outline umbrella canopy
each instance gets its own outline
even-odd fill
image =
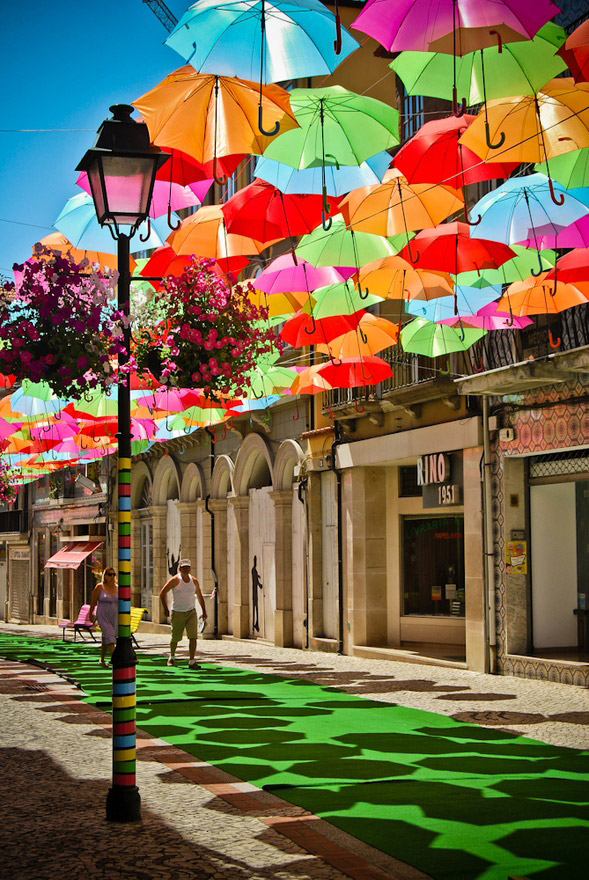
[[[586,20],[573,31],[566,41],[565,45],[558,52],[564,60],[572,74],[576,82],[589,82],[589,20]]]
[[[117,270],[118,266],[118,262],[116,254],[112,254],[90,250],[82,250],[75,248],[69,240],[60,232],[56,232],[48,235],[41,239],[33,248],[32,255],[35,259],[42,260],[46,259],[45,255],[37,252],[38,245],[44,248],[64,254],[69,254],[72,260],[77,263],[88,260],[90,264],[98,264],[101,269],[106,269]],[[136,264],[135,260],[131,257],[130,267],[132,272],[135,270]]]
[[[486,334],[485,330],[477,328],[469,328],[459,325],[458,329],[442,324],[435,323],[420,317],[413,320],[402,329],[400,336],[402,346],[405,351],[417,354],[421,354],[433,358],[446,355],[454,352],[467,350],[471,345]]]
[[[579,248],[569,252],[558,260],[554,269],[548,271],[546,278],[553,278],[557,277],[559,281],[566,283],[589,283],[589,248]]]
[[[347,358],[363,358],[371,356],[397,343],[399,332],[397,324],[385,318],[364,312],[356,328],[348,331],[334,338],[328,343],[317,343],[317,350],[328,355],[333,359],[341,360]]]
[[[283,340],[295,348],[301,348],[315,344],[327,344],[333,339],[349,331],[355,330],[365,313],[361,308],[352,314],[338,314],[328,317],[315,319],[305,312],[300,312],[287,321],[282,328],[280,334]]]
[[[536,228],[552,227],[555,233],[571,224],[589,212],[587,205],[576,198],[559,184],[552,182],[542,173],[533,174],[509,179],[496,189],[486,194],[477,202],[472,211],[473,216],[479,215],[481,220],[472,231],[473,238],[481,238],[502,241],[507,244],[519,242],[533,234]],[[557,201],[552,197],[556,194]]]
[[[377,40],[390,52],[398,52],[407,49],[422,51],[455,52],[460,55],[488,46],[496,46],[499,38],[503,43],[531,38],[542,25],[561,12],[550,0],[538,0],[533,5],[526,0],[400,0],[393,4],[384,0],[368,0],[352,26]]]
[[[291,254],[284,254],[273,260],[253,281],[255,288],[271,295],[281,293],[302,292],[309,293],[318,288],[343,281],[344,277],[335,267],[322,267],[316,268],[305,260],[300,259],[295,263]],[[345,278],[349,276],[349,270],[345,270]]]
[[[416,268],[406,260],[397,255],[372,262],[365,265],[359,270],[358,276],[361,287],[375,295],[388,299],[404,300],[410,301],[414,299],[427,300],[442,296],[447,296],[453,294],[453,284],[449,274],[444,272],[437,272]]]
[[[555,314],[577,305],[586,305],[589,298],[574,285],[547,279],[545,272],[536,278],[532,278],[522,282],[515,282],[507,288],[504,295],[497,304],[497,309],[518,316],[525,316],[543,314]]]
[[[341,28],[339,51],[335,51],[336,22],[333,13],[317,0],[199,0],[185,12],[165,42],[200,72],[218,74],[269,83],[329,74],[358,47],[358,43],[345,29]]]
[[[589,148],[584,148],[551,158],[549,165],[545,162],[538,163],[534,166],[534,170],[550,176],[568,190],[589,187]]]
[[[584,248],[589,247],[589,214],[563,229],[558,228],[556,231],[552,225],[536,228],[533,234],[527,239],[518,242],[526,247],[547,248]]]
[[[322,318],[352,314],[382,301],[382,298],[371,294],[360,293],[350,280],[345,282],[331,285],[316,290],[313,294],[314,304],[305,306],[304,311],[308,312],[317,320]]]
[[[260,253],[263,247],[259,242],[246,236],[228,233],[222,210],[220,205],[211,205],[202,208],[182,221],[178,229],[172,232],[168,239],[170,245],[178,255],[193,255],[215,259],[224,271],[236,271],[249,263],[246,256]]]
[[[507,178],[519,163],[485,163],[471,150],[459,142],[461,137],[475,117],[467,114],[460,117],[450,116],[443,119],[430,121],[421,126],[415,135],[404,144],[394,157],[394,164],[411,183],[440,183],[456,189],[466,185],[496,178]]]
[[[180,149],[201,163],[214,161],[216,157],[237,154],[263,153],[273,137],[259,133],[258,125],[259,85],[244,80],[197,73],[192,66],[187,65],[170,74],[158,85],[133,103],[148,126],[152,142],[158,145]],[[274,84],[262,88],[262,106],[265,122],[271,129],[278,122],[282,133],[298,125],[290,108],[289,93]],[[215,166],[213,176],[218,177],[219,169]]]
[[[347,228],[344,218],[340,215],[336,215],[333,219],[330,229],[326,232],[321,225],[311,233],[302,237],[296,249],[296,255],[306,260],[314,266],[352,266],[359,268],[366,263],[392,255],[395,251],[385,237],[355,231]]]
[[[571,78],[558,78],[549,81],[537,94],[490,100],[463,135],[460,141],[487,162],[540,162],[558,155],[589,146],[589,83],[576,85]]]
[[[252,183],[237,192],[222,206],[222,210],[228,233],[235,233],[250,237],[263,244],[267,244],[278,239],[302,235],[310,232],[320,223],[325,202],[320,195],[289,195],[263,180],[254,180]],[[327,197],[329,212],[338,210],[338,200]]]
[[[496,268],[516,255],[514,251],[503,243],[471,237],[471,228],[466,224],[454,222],[441,225],[432,229],[423,230],[401,252],[401,256],[408,259],[420,268],[426,268],[450,272],[455,275],[467,271],[480,271],[486,268]]]
[[[455,61],[454,56],[443,52],[403,52],[389,65],[403,81],[407,94],[446,98],[451,94],[454,83],[460,95],[465,97],[467,106],[471,106],[491,98],[507,97],[513,95],[534,94],[549,80],[567,68],[565,62],[554,54],[567,38],[564,29],[550,22],[543,26],[533,39],[504,44],[500,53],[495,42],[491,47],[468,53]]]
[[[348,91],[339,85],[314,89],[293,89],[290,94],[290,103],[299,127],[281,134],[265,151],[265,156],[298,169],[329,165],[357,165],[379,152],[390,148],[398,144],[399,114],[397,110],[376,99]]]
[[[547,250],[531,253],[528,248],[512,244],[511,248],[517,255],[504,263],[496,269],[485,269],[479,272],[475,271],[460,274],[456,279],[458,284],[469,287],[484,287],[490,285],[501,285],[529,278],[531,266],[538,260],[542,270],[548,270],[554,265],[556,258],[554,251]]]
[[[269,319],[277,318],[279,316],[285,318],[307,305],[310,295],[306,292],[293,292],[275,293],[270,295],[257,289],[252,291],[248,291],[247,296],[250,301],[258,307],[263,307],[267,309]]]
[[[456,287],[455,296],[438,298],[425,302],[417,300],[412,301],[406,305],[406,311],[419,317],[424,317],[431,321],[439,321],[459,315],[474,315],[481,308],[487,305],[501,295],[501,287],[487,287],[482,290],[476,288]]]
[[[297,170],[288,165],[263,157],[258,160],[255,169],[255,176],[272,184],[285,193],[294,194],[322,193],[325,179],[326,194],[330,196],[340,196],[356,188],[380,183],[392,159],[387,151],[383,151],[355,166],[327,165],[323,168],[309,168]]]
[[[388,236],[438,225],[443,220],[463,207],[463,200],[459,192],[443,186],[428,184],[409,184],[396,168],[386,174],[382,184],[353,191],[341,201],[341,212],[348,226],[355,230],[384,236]]]
[[[364,387],[378,384],[393,375],[391,366],[381,359],[375,356],[358,357],[342,358],[336,362],[332,361],[317,366],[316,375],[323,380],[332,388],[341,388]]]
[[[441,323],[451,326],[461,326],[483,329],[487,331],[494,330],[516,330],[524,328],[534,323],[529,317],[518,317],[498,311],[498,303],[493,302],[482,308],[474,315],[457,315],[442,319]]]

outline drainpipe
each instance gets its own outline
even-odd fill
[[[309,513],[306,498],[303,498],[303,492],[308,488],[308,477],[299,481],[297,493],[298,499],[304,506],[305,523],[304,542],[305,578],[305,629],[306,633],[305,638],[305,649],[309,651],[310,643],[309,620],[309,550],[308,546],[309,538]]]
[[[496,604],[494,550],[491,470],[492,462],[489,425],[489,401],[487,396],[483,396],[483,516],[486,604],[486,626],[489,652],[488,657],[488,672],[496,675],[497,663],[496,636],[496,623],[495,618]]]
[[[205,508],[210,517],[211,529],[211,559],[210,566],[213,578],[214,586],[213,634],[215,639],[219,639],[218,624],[218,578],[215,566],[215,516],[209,505],[210,499],[210,493],[206,496],[205,503]],[[215,456],[214,433],[206,426],[205,431],[209,434],[211,444],[210,467],[210,477],[211,483],[215,462]]]
[[[337,653],[342,655],[344,651],[344,616],[343,561],[342,511],[342,493],[341,474],[336,465],[336,457],[337,447],[342,441],[340,435],[340,427],[337,421],[334,420],[334,426],[335,438],[332,444],[331,451],[331,460],[330,467],[336,476],[337,488],[336,504],[337,510],[337,544],[338,566],[338,646]]]

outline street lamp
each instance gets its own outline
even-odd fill
[[[131,589],[131,521],[130,498],[131,445],[130,387],[128,374],[120,370],[129,360],[131,333],[129,321],[130,281],[130,239],[148,215],[156,173],[169,156],[151,145],[147,125],[130,118],[134,108],[128,105],[115,105],[109,108],[114,117],[104,121],[99,129],[95,146],[87,151],[76,169],[87,172],[99,224],[108,226],[117,243],[118,269],[118,308],[125,317],[123,324],[124,352],[119,358],[118,400],[118,628],[116,645],[112,656],[113,752],[112,786],[107,795],[106,818],[115,821],[136,821],[141,818],[140,797],[136,782],[136,658],[130,629]]]

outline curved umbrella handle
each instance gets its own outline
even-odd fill
[[[465,329],[462,323],[462,321],[459,321],[459,338],[462,344],[465,340]]]
[[[507,327],[513,327],[514,323],[514,316],[510,300],[509,302],[509,319],[504,322]]]
[[[364,381],[369,382],[371,378],[372,379],[374,374],[371,372],[365,373],[364,371],[365,363],[363,359],[361,362],[361,374]]]
[[[298,421],[300,418],[299,403],[297,398],[297,403],[296,414],[292,416],[292,420],[294,421]]]
[[[487,120],[485,123],[485,134],[487,147],[490,149],[498,149],[504,144],[505,140],[505,132],[500,133],[499,141],[495,144],[491,142],[490,127]]]
[[[554,183],[550,175],[548,178],[548,182],[550,194],[551,199],[555,205],[560,206],[564,205],[565,197],[564,193],[562,193],[557,198],[554,187]]]
[[[256,393],[254,389],[252,388],[251,387],[251,392],[255,398],[255,399],[259,400],[263,398],[265,396],[262,388],[262,394],[258,395]]]
[[[299,265],[294,245],[294,243],[291,247],[291,252],[293,260],[294,265],[297,267]]]
[[[337,159],[335,155],[329,153],[325,153],[325,158],[327,158],[333,160],[333,164],[334,164],[337,171],[339,171],[341,166]]]
[[[337,357],[334,356],[330,353],[329,357],[333,366],[337,367],[341,366],[343,362],[341,358]]]
[[[167,219],[168,225],[171,230],[175,231],[179,229],[181,224],[181,220],[179,218],[177,223],[173,225],[172,218],[172,214],[171,203],[168,204]]]
[[[214,155],[213,160],[213,174],[214,182],[219,186],[224,186],[227,182],[228,178],[227,176],[219,177],[217,171],[217,157],[218,156]]]
[[[368,298],[369,294],[369,290],[367,287],[363,292],[362,287],[360,282],[358,279],[357,288],[358,294],[360,298],[364,300]],[[362,341],[366,342],[366,338]]]
[[[270,131],[264,129],[263,124],[263,108],[261,102],[258,107],[258,128],[261,134],[268,137],[272,137],[278,133],[280,129],[280,122],[277,120],[275,124],[274,129]]]
[[[439,374],[444,375],[450,375],[450,365],[448,357],[446,360],[446,364],[445,368],[440,367],[438,370]]]
[[[464,204],[464,221],[468,226],[473,227],[478,226],[482,220],[482,216],[479,214],[476,220],[469,219],[466,205],[466,201]]]
[[[490,30],[489,33],[497,37],[498,50],[499,54],[501,54],[503,50],[503,41],[500,33],[496,30]]]
[[[457,92],[457,88],[453,86],[452,98],[453,114],[456,118],[460,118],[465,114],[467,107],[466,98],[462,98],[460,106],[458,104]]]
[[[368,338],[364,331],[363,331],[361,327],[358,327],[359,332],[360,336],[361,339],[364,344],[367,344],[368,340]]]
[[[539,268],[540,269],[536,270],[533,268],[530,269],[531,273],[534,277],[538,277],[544,270],[540,253],[541,252],[537,251],[538,262],[539,264]]]
[[[407,250],[410,261],[412,264],[416,265],[420,258],[420,253],[418,250],[414,258],[412,253],[411,246],[411,241],[407,241]]]
[[[151,234],[151,219],[149,216],[147,219],[146,235],[140,234],[139,238],[141,242],[146,242],[149,238]]]
[[[549,342],[550,346],[552,349],[556,349],[560,348],[561,342],[561,337],[557,337],[555,341],[551,330],[549,330]]]
[[[332,223],[332,219],[330,216],[326,216],[325,210],[323,208],[322,213],[322,226],[323,230],[327,232],[331,229]]]
[[[355,401],[355,411],[359,414],[363,413],[366,411],[364,406],[360,404],[360,402],[357,398]]]
[[[309,330],[305,325],[304,330],[304,332],[308,335],[312,335],[316,332],[317,328],[315,317],[314,315],[311,315],[312,326]]]
[[[336,1],[335,25],[336,23],[336,38],[334,42],[334,51],[336,55],[340,55],[342,47],[342,42],[341,21],[340,16],[339,9]]]

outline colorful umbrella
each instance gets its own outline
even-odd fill
[[[463,199],[457,190],[452,190],[443,186],[428,184],[409,184],[397,168],[386,174],[382,184],[353,191],[341,201],[341,212],[348,226],[355,230],[384,236],[388,236],[438,225],[444,219],[463,208]]]
[[[375,355],[379,352],[397,343],[399,332],[397,324],[385,318],[365,312],[362,316],[357,327],[333,338],[329,343],[319,343],[316,347],[318,351],[329,355],[331,359],[363,358]]]
[[[249,263],[245,255],[259,254],[264,247],[259,242],[246,236],[228,233],[221,205],[211,205],[202,208],[194,214],[187,217],[182,221],[178,229],[172,232],[168,239],[170,245],[178,255],[192,255],[214,259],[224,271],[237,271]]]
[[[197,73],[192,66],[187,65],[170,74],[157,86],[134,102],[148,126],[153,144],[181,149],[200,163],[213,161],[213,176],[218,179],[219,172],[216,162],[217,157],[238,154],[263,153],[273,136],[263,134],[258,130],[259,86],[244,80]],[[283,133],[297,125],[290,107],[289,93],[275,84],[262,87],[262,110],[266,124],[272,129],[277,123]]]
[[[352,314],[382,301],[382,298],[368,293],[362,294],[354,287],[352,281],[349,280],[345,282],[331,285],[315,290],[312,296],[316,304],[306,306],[303,310],[308,312],[317,320],[322,318]]]
[[[544,162],[538,163],[534,166],[534,170],[547,175],[550,170],[550,176],[564,187],[569,190],[589,187],[589,148],[584,148],[551,158],[548,170],[548,163]]]
[[[355,357],[343,358],[337,361],[331,361],[317,366],[316,375],[332,388],[341,388],[364,387],[375,385],[393,376],[393,372],[390,365],[383,360],[375,356],[367,356],[365,357]],[[293,384],[293,393],[299,393],[294,391],[295,386]]]
[[[486,330],[459,325],[458,329],[442,324],[434,323],[424,318],[416,318],[402,329],[400,336],[403,349],[407,352],[424,355],[431,358],[447,355],[454,352],[467,350],[471,345],[486,334]]]
[[[60,232],[56,232],[48,235],[43,238],[33,246],[32,256],[36,259],[41,260],[45,259],[44,255],[38,251],[39,247],[69,255],[74,262],[79,263],[86,259],[91,264],[97,264],[103,269],[117,270],[118,263],[116,254],[112,254],[90,250],[82,250],[76,249],[68,239]],[[135,260],[131,257],[130,262],[131,271],[135,271],[136,265]]]
[[[587,305],[589,298],[574,285],[547,279],[545,272],[536,278],[532,278],[522,282],[515,282],[507,288],[504,295],[497,304],[497,309],[518,316],[523,316],[543,314],[555,314],[577,305]]]
[[[561,12],[550,0],[539,0],[532,4],[525,0],[398,0],[393,4],[384,0],[368,0],[352,26],[377,40],[390,52],[407,50],[447,52],[462,55],[487,46],[496,46],[498,41],[505,43],[532,37],[542,25]]]
[[[266,294],[264,291],[255,290],[248,292],[248,299],[259,308],[262,307],[267,308],[269,320],[280,316],[284,318],[302,308],[308,303],[309,295],[307,292],[299,292]]]
[[[302,292],[309,293],[318,288],[342,281],[351,274],[349,270],[344,270],[345,277],[335,267],[320,267],[316,268],[305,260],[298,259],[296,265],[291,254],[284,254],[273,260],[253,281],[255,288],[270,295],[281,293]]]
[[[493,302],[482,308],[474,315],[461,315],[453,316],[444,319],[440,322],[449,326],[460,326],[483,329],[487,331],[496,330],[516,330],[524,328],[534,323],[529,317],[518,317],[498,311],[498,303]]]
[[[528,248],[517,245],[511,244],[511,248],[517,255],[504,263],[496,269],[485,269],[479,272],[475,271],[460,274],[456,279],[458,284],[470,287],[484,287],[488,285],[499,285],[508,284],[515,281],[526,279],[530,274],[531,261],[538,259],[542,270],[547,270],[554,266],[556,255],[552,250],[530,253]]]
[[[466,224],[453,222],[419,232],[411,244],[417,252],[416,258],[408,247],[404,248],[400,255],[422,268],[426,268],[450,272],[455,275],[468,271],[480,271],[486,268],[496,268],[516,255],[513,250],[503,243],[471,237],[470,227]]]
[[[283,340],[295,348],[301,348],[316,344],[327,344],[333,339],[349,331],[355,331],[362,317],[367,313],[360,309],[352,314],[337,314],[323,318],[314,318],[304,312],[300,312],[287,321],[282,328],[280,334]]]
[[[589,81],[589,19],[577,27],[568,38],[565,44],[558,52],[564,60],[572,74],[576,82],[585,82]]]
[[[567,253],[558,260],[554,269],[547,272],[546,279],[557,278],[560,282],[576,284],[580,283],[589,283],[589,248],[578,248]]]
[[[380,182],[391,161],[390,153],[383,151],[357,165],[346,166],[326,164],[323,168],[309,168],[297,170],[288,165],[263,157],[258,160],[255,167],[255,176],[272,184],[285,193],[293,194],[322,193],[324,184],[328,196],[339,196],[361,186],[369,186]]]
[[[336,215],[333,219],[330,228],[326,232],[321,225],[311,233],[302,237],[296,249],[297,258],[303,258],[315,267],[326,266],[352,266],[358,269],[364,264],[384,257],[393,255],[394,250],[390,243],[383,237],[347,229],[344,218],[340,215]]]
[[[321,195],[289,195],[263,180],[254,180],[252,183],[237,192],[221,207],[228,232],[240,234],[254,239],[264,245],[277,240],[309,233],[321,222],[322,212],[325,203]],[[338,200],[327,196],[328,213],[338,210]]]
[[[472,151],[459,142],[461,137],[475,117],[466,114],[458,118],[452,115],[443,119],[429,121],[419,128],[416,134],[403,145],[394,157],[394,164],[411,183],[440,183],[456,189],[472,183],[499,178],[507,178],[519,163],[485,163]]]
[[[462,287],[456,287],[454,298],[446,297],[437,298],[426,302],[414,300],[406,304],[405,308],[408,313],[436,322],[458,315],[475,315],[479,309],[501,296],[501,287],[486,287],[482,289]]]
[[[437,297],[451,295],[453,291],[453,284],[449,274],[442,272],[438,272],[415,268],[408,261],[397,255],[378,260],[362,266],[358,274],[360,287],[378,296],[393,300],[414,299],[429,300]]]
[[[554,226],[540,227],[536,228],[534,233],[527,239],[518,242],[526,247],[543,248],[582,248],[589,247],[589,214],[564,229],[559,229],[555,231]]]

